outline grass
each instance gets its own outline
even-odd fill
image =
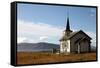
[[[96,53],[90,53],[76,54],[65,55],[63,54],[54,54],[39,52],[17,52],[17,64],[39,64],[50,63],[63,62],[69,62],[82,61],[89,61],[96,60]]]

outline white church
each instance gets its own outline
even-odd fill
[[[89,52],[91,51],[91,44],[90,46],[91,42],[91,39],[93,39],[86,34],[86,33],[81,30],[74,32],[71,30],[70,29],[69,18],[67,18],[67,23],[66,28],[63,33],[63,35],[60,40],[60,53],[70,54],[71,53],[83,53],[86,52],[84,53]]]

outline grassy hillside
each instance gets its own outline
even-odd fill
[[[96,60],[96,53],[90,53],[76,54],[65,55],[63,54],[56,54],[44,53],[40,52],[42,53],[38,52],[17,52],[17,63],[20,64],[39,64],[50,63],[63,62],[70,62],[81,61],[85,61]]]

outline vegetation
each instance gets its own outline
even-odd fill
[[[17,64],[39,64],[50,63],[63,62],[70,62],[83,61],[87,61],[96,60],[96,53],[90,53],[76,54],[64,55],[66,54],[54,54],[52,53],[53,54],[49,53],[44,52],[46,53],[42,52],[17,52]]]

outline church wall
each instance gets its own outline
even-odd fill
[[[73,37],[71,38],[70,47],[70,51],[73,52],[77,52],[78,47],[76,46],[79,44],[75,44],[75,41],[79,39],[79,38],[86,37],[88,37],[86,35],[82,33],[79,33],[77,34]],[[81,47],[81,51],[88,51],[89,48],[88,47],[89,43],[88,42],[84,42],[80,44],[83,45]]]
[[[63,53],[64,51],[65,46],[67,41],[61,41],[60,44],[60,52]]]
[[[63,53],[62,41],[61,43],[60,41],[60,52]]]
[[[61,41],[60,44],[60,51],[61,53],[68,52],[69,54],[70,50],[70,40],[65,40],[67,41]]]
[[[76,52],[77,47],[78,46],[73,43],[75,42],[71,40],[70,45],[70,52],[72,53]]]
[[[70,40],[66,41],[68,42],[68,46],[67,50],[70,54]]]
[[[88,49],[89,45],[88,41],[82,41],[80,44],[81,49],[80,47],[81,52],[88,52],[89,50],[88,51],[89,47]]]

